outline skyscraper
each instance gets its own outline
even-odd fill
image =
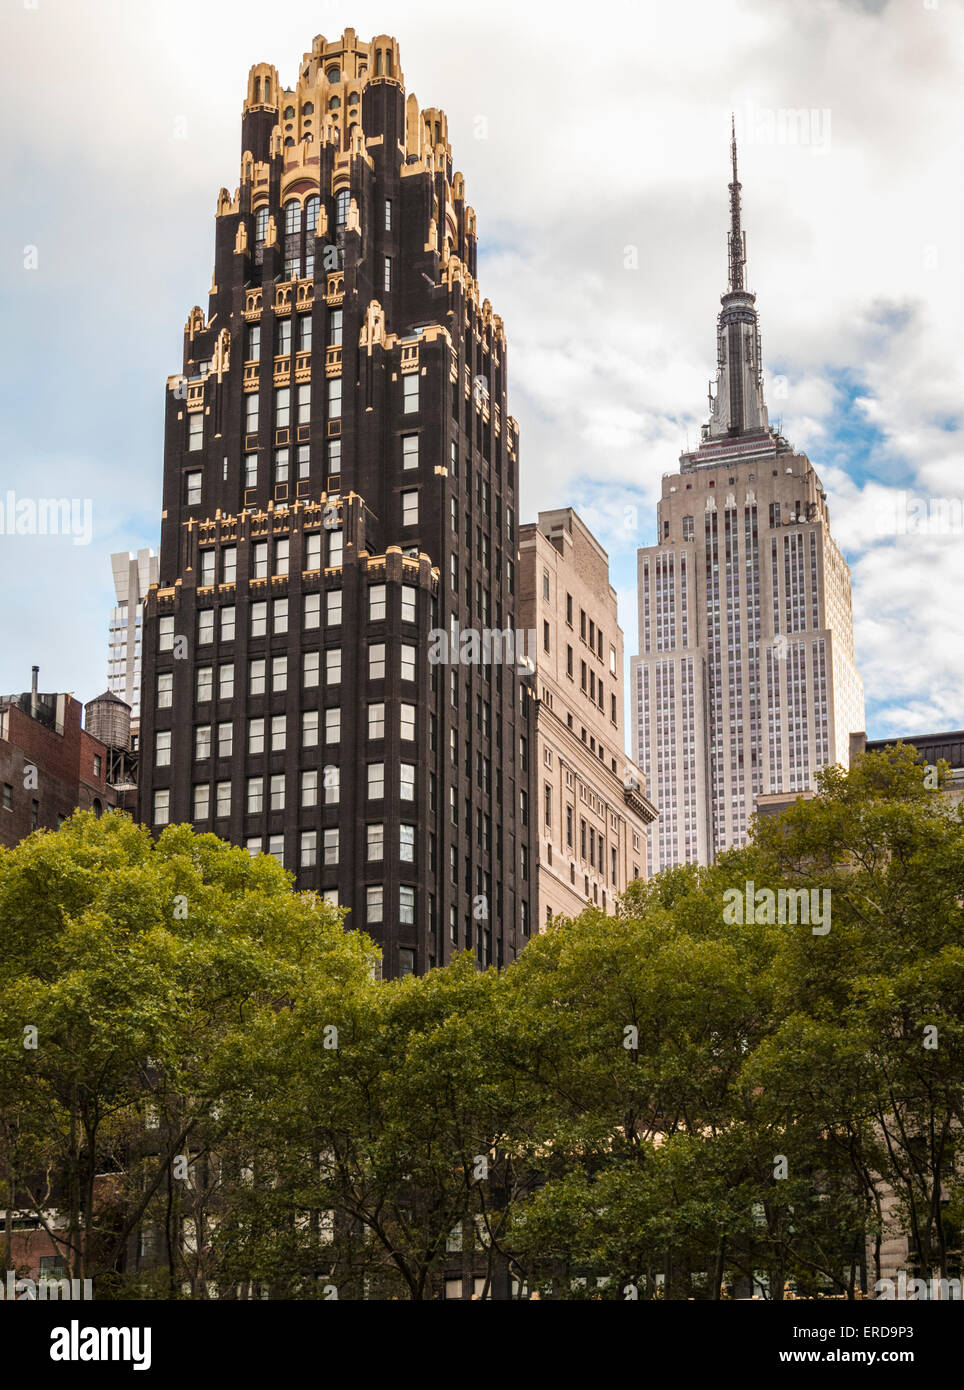
[[[120,552],[111,555],[116,602],[111,614],[109,640],[108,690],[131,707],[131,733],[136,738],[138,732],[141,676],[142,604],[149,587],[158,582],[158,557],[152,549],[141,549],[136,553]]]
[[[821,766],[848,763],[850,734],[864,727],[863,689],[854,661],[849,570],[830,532],[826,495],[811,462],[770,426],[764,398],[756,298],[745,285],[746,254],[734,133],[731,148],[729,283],[718,319],[718,371],[698,449],[681,455],[679,472],[663,476],[656,545],[638,551],[639,652],[630,665],[635,712],[633,749],[660,815],[649,836],[650,871],[686,862],[708,863],[725,847],[744,843],[758,798],[805,791]]]
[[[240,187],[218,196],[214,276],[207,310],[192,308],[185,329],[183,370],[168,379],[159,585],[149,591],[145,614],[140,793],[142,818],[155,827],[181,820],[282,860],[299,881],[351,910],[347,925],[367,929],[384,947],[386,973],[420,972],[468,946],[483,965],[511,960],[529,935],[529,825],[522,819],[530,773],[520,765],[520,742],[532,716],[524,673],[516,665],[430,660],[433,630],[516,627],[518,430],[506,407],[507,350],[504,326],[476,282],[476,218],[452,159],[445,114],[405,94],[397,43],[386,35],[363,43],[348,29],[338,41],[316,37],[289,89],[267,63],[251,68],[243,107]]]

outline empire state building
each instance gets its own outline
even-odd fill
[[[633,750],[660,814],[649,836],[649,873],[688,862],[710,863],[720,850],[746,842],[751,815],[778,794],[795,795],[813,788],[817,771],[831,763],[847,765],[850,734],[864,728],[863,687],[854,663],[850,571],[830,532],[826,494],[811,462],[770,426],[764,399],[759,326],[755,298],[745,281],[746,250],[734,133],[731,146],[729,281],[717,322],[718,369],[698,449],[681,455],[678,472],[663,475],[656,544],[638,551],[639,655],[632,659]]]

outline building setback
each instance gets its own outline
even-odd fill
[[[0,845],[11,848],[36,829],[57,829],[76,809],[102,811],[117,804],[118,796],[109,781],[109,749],[81,727],[82,705],[68,693],[45,694],[38,691],[38,667],[33,668],[32,691],[0,698]]]
[[[183,370],[168,379],[159,581],[145,604],[140,773],[141,816],[156,829],[178,820],[281,859],[304,889],[317,890],[351,910],[346,925],[367,929],[383,947],[385,973],[421,972],[469,947],[482,965],[514,959],[531,930],[530,829],[521,814],[530,786],[518,752],[532,717],[525,678],[514,664],[429,662],[432,630],[518,627],[518,430],[506,407],[507,350],[504,326],[476,285],[476,218],[452,159],[444,113],[405,94],[396,41],[384,35],[363,43],[348,29],[337,42],[316,37],[289,89],[267,63],[251,68],[243,107],[240,187],[218,196],[214,277],[207,310],[192,308],[185,330]]]
[[[638,551],[639,653],[630,663],[634,705],[633,750],[660,814],[649,840],[649,871],[689,862],[709,863],[721,849],[744,843],[759,798],[806,792],[820,768],[836,762],[848,766],[850,734],[864,727],[863,688],[854,663],[850,572],[831,534],[825,491],[810,461],[770,426],[763,395],[760,340],[755,297],[744,284],[745,249],[734,136],[730,191],[729,284],[718,320],[718,375],[699,449],[681,456],[679,472],[663,477],[657,544]]]
[[[523,628],[533,631],[534,692],[537,702],[535,746],[529,752],[535,767],[536,799],[531,811],[537,828],[536,918],[540,927],[554,915],[577,916],[588,903],[614,913],[618,896],[645,870],[647,828],[657,812],[646,798],[642,777],[626,759],[623,724],[623,633],[618,625],[616,592],[610,583],[608,556],[572,508],[539,513],[538,522],[520,529],[521,611]]]

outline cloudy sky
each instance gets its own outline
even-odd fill
[[[963,14],[953,0],[690,0],[593,4],[377,5],[364,0],[4,0],[2,14],[7,175],[2,240],[3,299],[0,578],[5,599],[0,691],[23,690],[37,661],[43,690],[72,690],[87,700],[105,687],[112,551],[158,544],[165,376],[179,368],[184,318],[210,287],[216,191],[239,182],[239,118],[249,65],[270,60],[289,85],[314,35],[393,33],[399,40],[407,90],[447,111],[454,158],[478,215],[481,289],[507,323],[511,410],[520,423],[523,519],[552,506],[575,505],[609,550],[628,652],[635,651],[635,549],[654,540],[659,479],[698,436],[715,359],[715,317],[725,284],[729,118],[737,116],[750,287],[758,294],[771,420],[813,461],[829,493],[833,529],[853,569],[857,654],[866,687],[870,736],[964,727],[964,547],[961,424]],[[6,535],[9,492],[19,497],[90,499],[90,538]]]

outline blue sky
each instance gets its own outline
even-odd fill
[[[105,688],[111,551],[157,544],[165,376],[179,368],[183,322],[210,286],[217,189],[239,182],[239,109],[250,64],[267,59],[289,83],[314,33],[396,34],[408,91],[446,110],[454,155],[479,218],[481,290],[507,322],[511,410],[521,426],[522,515],[573,504],[610,552],[627,652],[635,651],[635,549],[654,540],[659,479],[698,436],[715,359],[715,317],[725,284],[729,111],[737,113],[750,286],[758,293],[771,417],[814,464],[829,492],[833,527],[853,569],[857,649],[872,736],[964,726],[964,547],[960,533],[900,534],[902,497],[961,499],[960,331],[962,215],[956,132],[961,128],[962,33],[957,6],[898,3],[600,3],[591,10],[497,4],[450,14],[420,0],[398,7],[291,0],[280,9],[251,1],[37,0],[36,9],[9,4],[3,13],[9,172],[0,287],[4,304],[0,496],[91,499],[91,544],[75,545],[69,536],[0,535],[0,577],[7,599],[0,690],[23,690],[36,660],[44,689],[70,689],[86,700]]]

